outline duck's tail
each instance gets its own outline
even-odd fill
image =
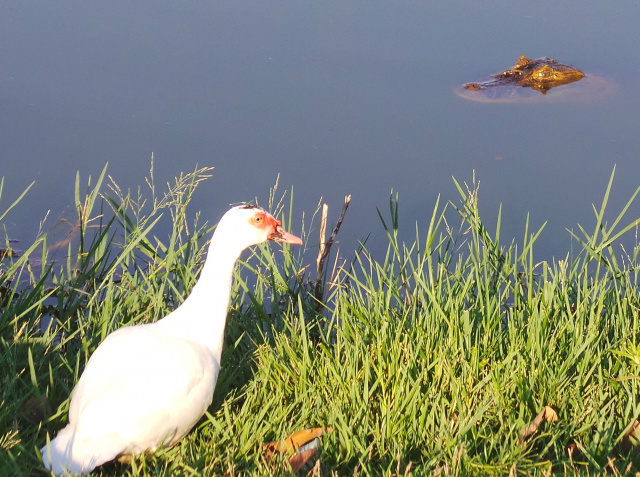
[[[56,475],[84,475],[89,473],[96,467],[115,458],[118,452],[111,452],[104,448],[100,449],[101,446],[93,444],[90,449],[81,442],[77,442],[76,428],[70,424],[61,430],[55,438],[40,450],[45,467]]]

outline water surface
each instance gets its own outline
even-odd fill
[[[310,213],[323,195],[336,218],[345,193],[354,195],[341,235],[344,255],[349,257],[357,241],[372,231],[371,246],[380,251],[384,242],[375,208],[386,210],[391,189],[399,194],[403,236],[411,241],[416,219],[425,226],[437,196],[457,198],[451,177],[470,182],[474,169],[481,183],[480,202],[484,220],[490,225],[503,204],[503,237],[522,236],[527,212],[534,227],[549,221],[538,248],[541,257],[564,256],[571,244],[566,229],[581,223],[593,228],[591,204],[600,202],[612,167],[618,165],[611,205],[614,212],[640,183],[639,94],[634,80],[640,65],[637,29],[640,11],[634,1],[619,1],[613,6],[596,1],[541,2],[401,1],[396,2],[344,1],[88,2],[61,0],[54,2],[2,2],[0,10],[0,134],[0,165],[7,182],[2,207],[33,179],[37,183],[18,210],[3,224],[13,238],[33,235],[47,210],[56,218],[72,205],[75,173],[96,176],[108,160],[110,174],[124,187],[143,185],[152,152],[159,185],[198,164],[215,166],[214,177],[200,188],[193,207],[214,222],[231,203],[259,197],[264,203],[278,173],[282,187],[294,186],[296,211]],[[455,96],[454,87],[511,66],[522,53],[533,58],[544,56],[602,75],[615,83],[618,92],[605,102],[576,102],[568,104],[477,104]]]

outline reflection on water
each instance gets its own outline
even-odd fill
[[[0,7],[0,40],[11,47],[0,50],[3,68],[0,86],[0,159],[6,182],[0,209],[33,179],[37,181],[26,202],[4,223],[13,237],[35,232],[47,209],[57,218],[72,204],[75,173],[96,176],[108,160],[110,173],[124,187],[142,185],[153,152],[158,184],[198,164],[216,166],[213,179],[199,189],[193,205],[212,221],[220,217],[230,203],[259,197],[263,203],[279,172],[281,185],[294,185],[296,208],[311,213],[323,195],[337,215],[344,195],[353,193],[353,201],[341,233],[343,251],[354,250],[357,241],[373,231],[369,246],[380,249],[385,241],[375,208],[386,211],[390,190],[399,193],[402,233],[412,241],[415,220],[425,227],[438,194],[445,199],[456,198],[451,176],[469,181],[474,169],[480,181],[480,209],[489,226],[503,203],[503,237],[522,237],[527,212],[534,228],[549,220],[538,250],[542,255],[564,255],[571,245],[565,227],[593,224],[591,203],[599,203],[614,163],[618,172],[611,201],[614,213],[640,182],[638,115],[640,96],[632,79],[638,71],[637,27],[640,11],[634,2],[620,2],[614,10],[595,0],[550,5],[546,2],[366,2],[222,2],[145,4],[117,1],[94,4],[63,0],[49,3],[6,3]],[[618,85],[618,93],[605,101],[526,105],[476,104],[455,96],[454,86],[495,71],[520,55],[557,58]]]
[[[590,74],[578,79],[573,79],[568,83],[549,86],[543,85],[520,85],[515,83],[489,84],[489,81],[478,83],[467,83],[453,89],[458,96],[469,100],[486,103],[519,104],[562,102],[579,102],[585,104],[612,100],[617,88],[612,79]]]

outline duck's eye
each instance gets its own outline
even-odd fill
[[[257,215],[259,216],[254,216],[253,220],[255,224],[261,224],[263,222],[264,218],[264,217]]]

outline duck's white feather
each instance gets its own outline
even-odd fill
[[[285,232],[274,218],[260,209],[249,207],[235,207],[224,216],[212,241],[202,274],[188,299],[170,315],[155,323],[122,328],[110,334],[92,355],[73,393],[69,413],[69,423],[41,452],[45,466],[56,474],[86,474],[97,466],[121,456],[134,455],[173,445],[188,433],[210,405],[219,371],[233,267],[242,250],[248,246],[271,239],[301,244],[300,239]],[[256,215],[263,218],[260,222],[254,221]]]

